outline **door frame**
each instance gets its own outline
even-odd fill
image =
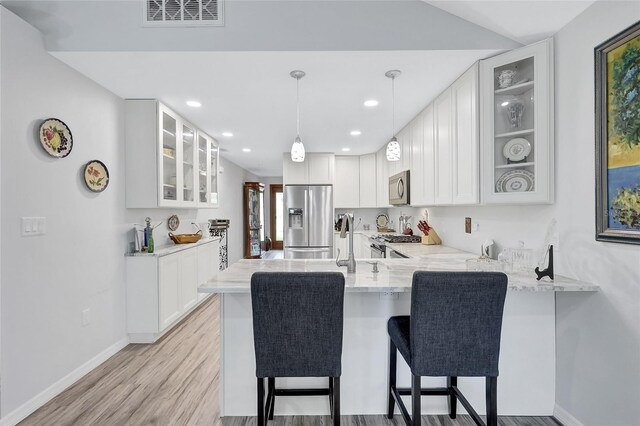
[[[270,198],[269,211],[270,229],[269,236],[272,241],[272,250],[283,250],[283,241],[277,241],[276,238],[276,193],[283,193],[283,184],[270,184],[269,188]]]

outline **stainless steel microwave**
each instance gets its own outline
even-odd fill
[[[394,175],[389,178],[389,203],[392,205],[406,205],[410,204],[410,171],[407,170]]]

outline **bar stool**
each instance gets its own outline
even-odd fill
[[[258,426],[265,426],[268,420],[273,420],[275,396],[307,396],[328,395],[334,425],[340,425],[340,381],[343,331],[344,277],[342,273],[279,273],[253,273],[251,281],[254,341],[256,361]],[[274,387],[276,377],[329,377],[329,388],[305,389],[283,389]],[[264,391],[265,377],[268,381],[268,392],[265,404]]]
[[[507,286],[507,277],[504,273],[484,272],[415,272],[413,276],[410,316],[391,317],[388,322],[388,331],[390,338],[390,353],[388,418],[393,419],[395,402],[397,403],[407,426],[419,426],[421,421],[421,395],[433,395],[448,396],[449,417],[455,419],[458,399],[478,425],[486,425],[457,387],[457,377],[486,377],[487,426],[497,426],[497,382],[502,320]],[[411,388],[396,388],[396,370],[397,350],[411,368],[412,380]],[[447,377],[447,386],[443,388],[421,388],[421,376]],[[412,395],[412,419],[401,399],[401,395]]]

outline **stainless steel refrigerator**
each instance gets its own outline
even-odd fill
[[[333,197],[332,186],[286,185],[284,189],[285,222],[284,227],[284,259],[327,259],[333,257]]]

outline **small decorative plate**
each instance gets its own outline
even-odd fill
[[[504,147],[503,152],[504,157],[511,161],[521,161],[525,159],[531,152],[531,146],[530,142],[526,139],[522,138],[515,138],[510,140],[506,143]]]
[[[105,190],[108,185],[109,181],[109,173],[107,167],[100,160],[94,160],[89,162],[85,165],[84,176],[85,182],[87,186],[91,191],[96,192],[101,192]]]
[[[55,118],[46,119],[41,125],[39,131],[40,141],[42,146],[49,155],[59,158],[63,158],[69,155],[73,146],[73,140],[71,132],[67,125],[63,122]]]
[[[170,231],[175,232],[178,228],[180,224],[180,221],[177,215],[174,215],[170,216],[167,222],[168,227]]]
[[[389,218],[387,214],[383,213],[382,213],[378,215],[376,219],[376,224],[378,228],[385,228],[389,223]]]
[[[526,170],[512,170],[502,175],[496,183],[496,192],[523,192],[532,191],[534,188],[535,178],[534,174]]]

